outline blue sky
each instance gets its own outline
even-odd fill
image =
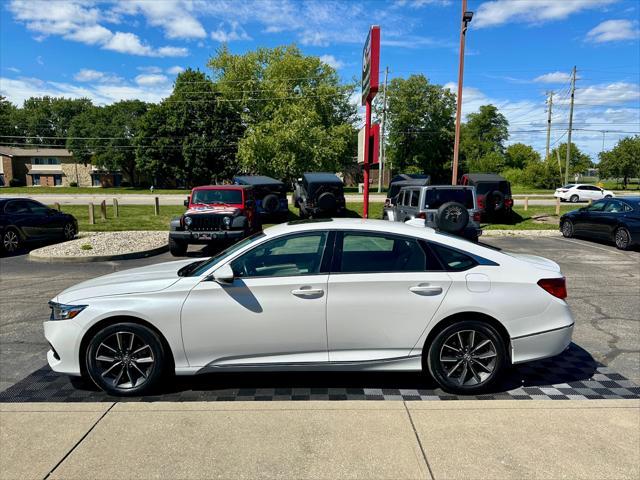
[[[433,82],[455,89],[457,80],[460,0],[387,0],[383,1],[279,0],[210,1],[198,0],[131,0],[122,2],[66,0],[4,0],[0,7],[0,93],[18,105],[32,94],[90,98],[98,105],[131,98],[157,102],[169,93],[176,74],[186,67],[205,69],[207,60],[224,41],[233,52],[242,52],[260,47],[296,43],[306,54],[318,55],[335,67],[345,81],[359,76],[363,44],[370,24],[380,24],[382,41],[381,67],[389,66],[391,78],[423,73]],[[594,158],[601,149],[604,134],[605,148],[610,148],[627,132],[640,132],[640,0],[469,0],[469,9],[476,13],[468,31],[463,111],[466,115],[485,103],[495,103],[511,122],[511,142],[522,141],[543,152],[546,126],[545,91],[555,91],[552,142],[567,139],[569,70],[576,64],[578,71],[574,141]]]

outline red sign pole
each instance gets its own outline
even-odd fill
[[[371,120],[371,107],[372,101],[378,91],[379,83],[379,65],[380,43],[380,27],[375,25],[370,28],[369,34],[363,52],[362,93],[362,98],[363,102],[366,106],[364,140],[364,158],[363,171],[364,177],[363,200],[363,217],[368,219],[369,189],[370,150]]]
[[[364,163],[363,167],[364,171],[363,203],[363,218],[368,218],[369,194],[369,173],[370,165],[369,158],[370,152],[369,152],[371,124],[371,100],[367,99],[366,103],[365,124],[365,131],[364,138],[365,136],[364,155]]]

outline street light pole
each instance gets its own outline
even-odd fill
[[[462,97],[464,62],[464,56],[466,33],[468,25],[473,16],[473,12],[467,11],[467,0],[462,0],[462,18],[460,38],[459,68],[458,83],[456,118],[453,161],[452,166],[452,185],[457,185],[460,135],[461,121]]]

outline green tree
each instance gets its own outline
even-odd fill
[[[467,122],[462,125],[460,151],[462,163],[468,172],[496,172],[500,170],[486,170],[490,165],[501,170],[505,164],[505,148],[504,144],[508,138],[508,122],[505,116],[493,105],[482,105],[477,112],[467,115]]]
[[[517,143],[510,145],[506,148],[505,157],[505,168],[524,169],[529,164],[541,161],[541,155],[530,146],[522,143]]]
[[[222,97],[215,84],[203,72],[189,69],[177,76],[172,94],[157,105],[151,106],[139,122],[135,141],[137,166],[144,172],[152,176],[161,183],[168,179],[179,179],[190,185],[208,183],[218,177],[228,178],[237,171],[236,154],[238,141],[244,130],[238,110]]]
[[[3,96],[0,96],[0,141],[11,144],[12,143],[22,143],[19,139],[13,137],[21,135],[20,134],[16,127],[16,122],[17,108]]]
[[[224,45],[209,62],[209,67],[213,69],[216,85],[223,97],[240,116],[247,129],[238,146],[238,158],[240,169],[248,173],[260,173],[291,181],[305,171],[314,170],[341,171],[343,167],[352,163],[356,153],[357,138],[354,124],[356,120],[356,108],[348,101],[354,85],[342,85],[335,70],[315,56],[304,56],[296,46],[262,48],[242,54],[232,54]]]
[[[398,78],[390,80],[387,91],[388,111],[387,115],[388,127],[388,142],[387,155],[393,166],[394,171],[405,173],[429,173],[434,179],[446,177],[445,172],[450,168],[453,149],[454,130],[455,96],[448,90],[439,85],[431,84],[424,75],[412,75],[406,79]]]
[[[637,135],[633,137],[626,137],[621,139],[612,150],[600,153],[598,166],[600,178],[623,178],[623,188],[627,188],[629,178],[640,176],[640,136]]]
[[[572,142],[571,146],[569,168],[569,176],[572,181],[575,174],[582,174],[589,168],[593,167],[593,163],[590,156],[580,151],[578,147]],[[551,151],[549,161],[557,163],[557,157],[559,155],[563,172],[565,171],[566,163],[567,143],[562,143]]]

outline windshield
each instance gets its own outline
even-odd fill
[[[235,204],[242,204],[242,191],[231,189],[221,189],[219,190],[198,190],[194,191],[191,200],[191,204],[214,204],[218,203]]]
[[[471,189],[427,189],[426,192],[424,209],[437,209],[445,203],[450,202],[457,202],[463,205],[468,209],[473,209],[475,208],[473,200],[473,193]]]
[[[205,273],[210,267],[233,254],[256,240],[265,236],[264,232],[257,232],[233,245],[207,260],[194,262],[198,264],[196,268],[184,272],[182,276],[199,276]]]

